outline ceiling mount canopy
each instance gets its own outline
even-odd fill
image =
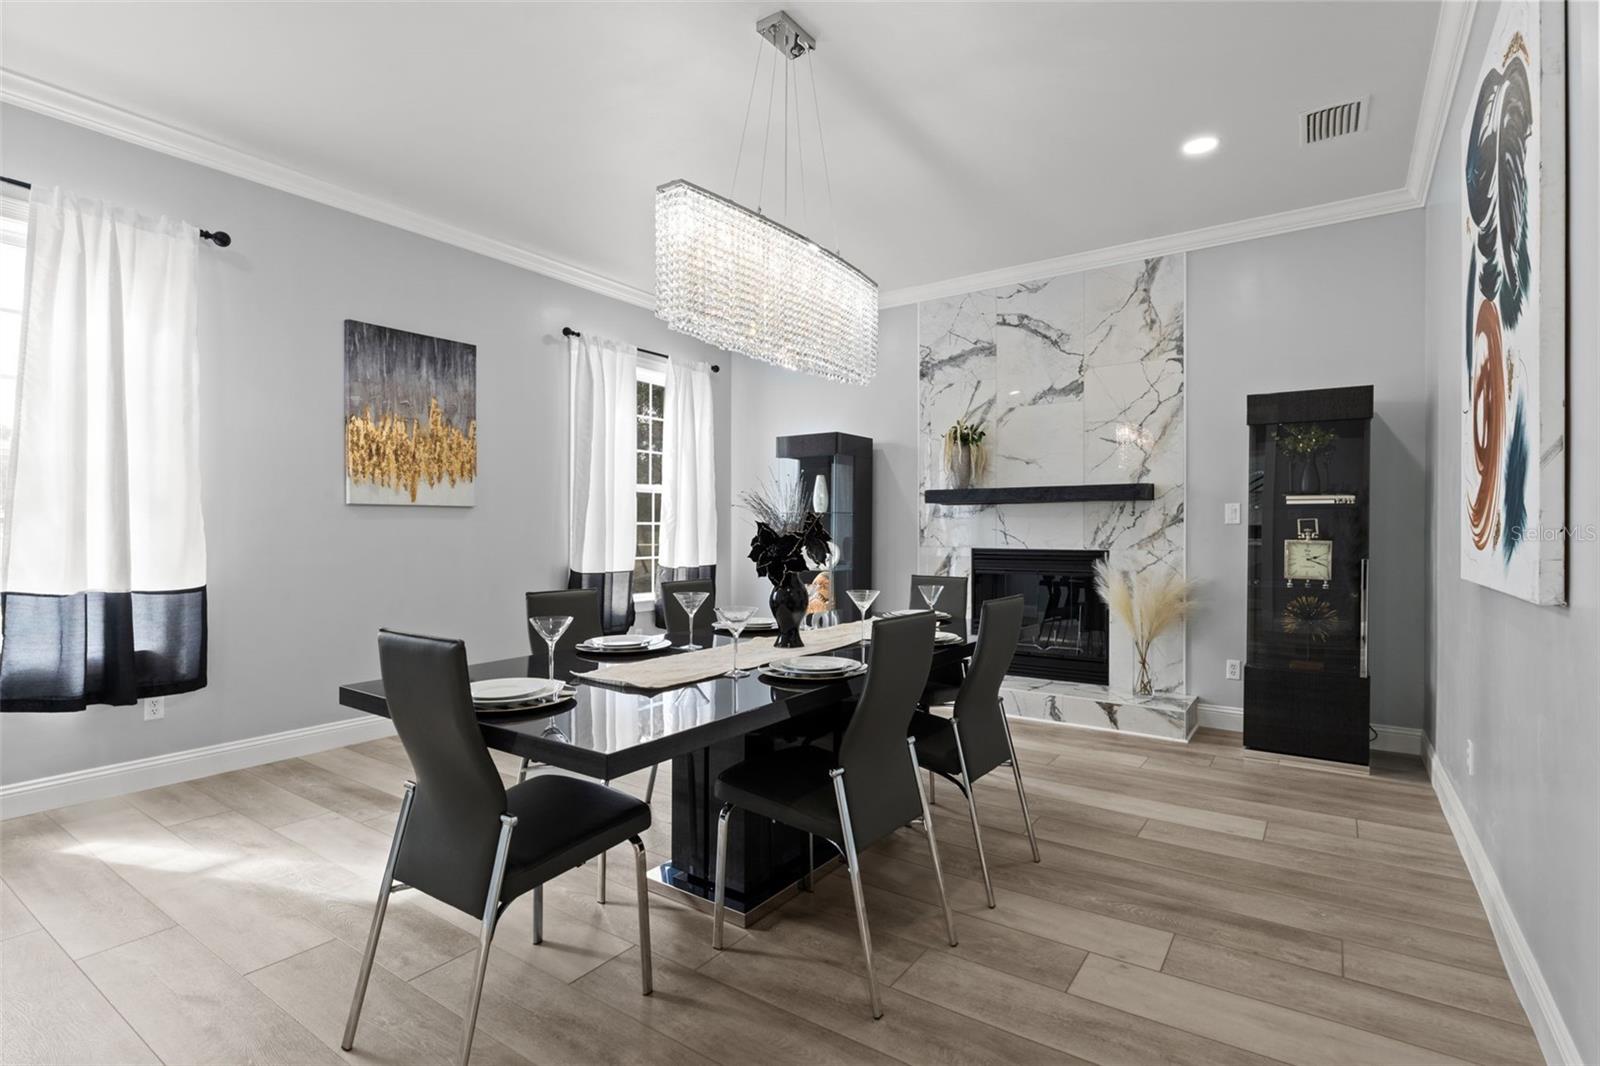
[[[805,135],[800,123],[801,60],[809,77],[817,141],[831,215],[831,186],[813,68],[816,40],[783,10],[759,20],[756,31],[778,54],[772,60],[760,178],[754,211],[735,201],[746,133],[766,50],[759,46],[729,195],[722,196],[681,178],[656,189],[655,248],[657,315],[671,328],[727,350],[834,381],[866,384],[876,374],[879,291],[875,282],[839,254],[835,220],[835,251],[828,251],[794,227],[789,206],[790,109],[795,115],[793,142],[797,147],[801,226],[807,225]],[[783,223],[770,219],[764,211],[767,167],[780,66],[783,70],[782,167]]]

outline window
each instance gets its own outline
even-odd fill
[[[0,547],[4,542],[6,526],[4,481],[9,472],[16,390],[24,283],[28,204],[26,200],[12,195],[0,196]]]
[[[664,407],[666,381],[664,371],[640,366],[636,374],[636,551],[632,582],[632,592],[636,601],[653,603],[658,585],[662,479]]]

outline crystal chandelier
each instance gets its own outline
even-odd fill
[[[761,208],[779,62],[774,60],[768,105],[768,136],[762,150],[762,175],[756,211],[681,178],[656,189],[655,222],[657,316],[673,329],[724,349],[834,381],[863,384],[871,380],[877,367],[878,291],[874,281],[835,252],[830,252],[799,232],[766,216]],[[796,87],[795,112],[799,112],[797,59],[811,56],[816,42],[783,11],[761,20],[756,29],[785,59],[783,145],[784,222],[790,222],[788,206],[790,86]],[[806,211],[804,145],[797,123],[796,140],[799,147],[802,215]],[[819,112],[816,125],[831,208],[831,189]],[[758,47],[756,76],[752,78],[751,99],[753,103],[762,54]],[[739,162],[736,158],[733,186],[737,184]],[[811,99],[816,103],[814,72]],[[739,156],[743,155],[743,128]]]

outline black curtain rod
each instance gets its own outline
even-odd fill
[[[644,348],[637,348],[636,350],[645,354],[662,358],[671,359],[667,354]],[[563,327],[562,334],[567,337],[578,338],[582,337],[582,333],[570,327]],[[716,373],[720,372],[720,366],[716,364],[712,364],[710,368],[712,372]]]
[[[232,240],[229,234],[223,231],[210,231],[203,229],[199,231],[200,238],[213,242],[217,247],[226,248],[231,244]],[[32,189],[31,183],[10,177],[0,176],[0,182],[25,189]]]

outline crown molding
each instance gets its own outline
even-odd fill
[[[1479,0],[1445,0],[1441,7],[1415,131],[1406,186],[1414,195],[1419,206],[1426,203],[1432,175],[1442,143],[1455,89],[1465,58],[1465,50]]]
[[[653,311],[654,294],[577,264],[567,262],[538,250],[489,237],[439,219],[325,180],[188,131],[79,94],[16,72],[0,68],[0,101],[65,122],[445,243]]]
[[[1231,222],[953,278],[943,281],[880,293],[880,307],[894,307],[1012,284],[1148,258],[1255,239],[1406,210],[1421,206],[1409,190],[1402,188],[1339,201]]]

